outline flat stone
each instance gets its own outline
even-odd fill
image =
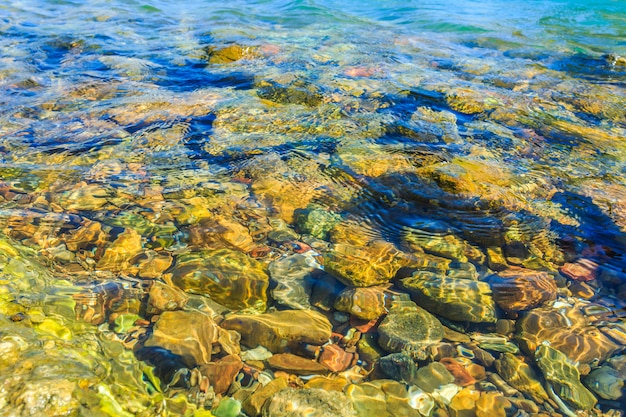
[[[450,403],[448,408],[450,413],[450,417],[477,417],[476,403],[480,396],[480,392],[478,391],[465,388],[455,395]]]
[[[176,287],[170,286],[156,280],[150,288],[148,299],[148,304],[146,312],[149,314],[157,314],[164,311],[170,311],[182,309],[188,303],[188,298],[186,294]]]
[[[355,354],[348,352],[336,344],[331,344],[323,346],[323,347],[318,359],[320,364],[322,364],[333,372],[340,372],[345,370],[351,366],[355,360]]]
[[[559,350],[568,356],[572,361],[588,364],[598,360],[602,362],[610,357],[622,346],[615,342],[613,337],[608,337],[603,326],[594,325],[585,313],[585,308],[588,304],[578,302],[572,305],[539,307],[525,313],[516,323],[517,331],[516,336],[521,348],[532,357],[536,350],[544,341],[549,343],[552,348]],[[605,330],[610,332],[610,327]]]
[[[539,379],[537,373],[524,361],[519,357],[510,353],[503,353],[494,363],[498,373],[508,384],[522,392],[539,404],[543,404],[548,399],[548,395]]]
[[[265,347],[274,353],[282,353],[291,346],[295,346],[301,343],[306,343],[319,346],[327,342],[331,335],[332,325],[325,316],[317,312],[308,310],[283,310],[264,314],[255,315],[233,314],[226,317],[221,326],[230,330],[235,330],[241,334],[243,344],[251,348],[255,348],[260,345]]]
[[[282,257],[271,262],[269,268],[271,280],[275,284],[272,290],[272,297],[277,303],[293,309],[310,309],[311,305],[309,300],[311,291],[311,276],[317,269],[311,254],[301,254],[298,253]]]
[[[617,400],[623,396],[624,381],[616,370],[608,366],[601,366],[590,373],[583,378],[584,384],[600,397],[607,400]]]
[[[281,353],[274,355],[268,359],[268,364],[272,369],[284,371],[293,374],[302,375],[321,374],[325,374],[329,372],[329,369],[325,366],[311,359],[304,358],[290,353]]]
[[[502,394],[495,392],[483,392],[480,397],[476,402],[476,417],[507,417],[506,409],[511,407],[511,402],[505,398]]]
[[[407,390],[407,386],[403,383],[392,380],[383,379],[348,386],[346,393],[353,403],[358,416],[361,417],[391,417],[404,416],[417,417],[421,415],[429,415],[434,406],[434,401],[431,396],[413,387]]]
[[[503,310],[510,313],[533,308],[539,306],[548,301],[556,299],[557,291],[557,287],[554,278],[545,272],[516,267],[511,267],[488,279],[493,293],[493,299]]]

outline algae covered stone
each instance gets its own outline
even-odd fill
[[[503,353],[494,363],[497,371],[500,376],[513,387],[519,390],[531,398],[540,405],[548,399],[548,395],[540,381],[538,374],[529,365],[516,355],[509,353]]]
[[[538,365],[547,381],[558,397],[559,397],[569,405],[582,410],[589,410],[593,408],[597,402],[597,398],[581,383],[579,370],[564,353],[563,353],[544,344],[539,346],[535,355],[537,360]]]
[[[391,353],[403,352],[415,359],[423,360],[427,358],[426,348],[439,342],[443,337],[443,325],[430,313],[404,297],[399,297],[392,302],[389,312],[378,328],[379,334],[378,342],[382,348]]]
[[[269,283],[269,277],[263,264],[255,260],[244,253],[228,249],[213,250],[185,253],[177,257],[175,266],[168,271],[169,278],[173,284],[187,292],[209,296],[214,300],[227,307],[238,310],[250,308],[260,311],[265,311],[267,300],[267,290]]]
[[[327,342],[331,335],[332,325],[325,316],[320,313],[309,310],[284,310],[262,314],[234,314],[227,316],[221,324],[222,327],[239,332],[242,337],[242,343],[249,347],[254,348],[260,345],[265,347],[274,353],[284,352],[290,347],[303,343],[319,346]]]

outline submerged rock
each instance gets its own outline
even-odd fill
[[[417,377],[418,368],[413,359],[409,356],[403,353],[394,353],[380,358],[377,365],[380,370],[387,378],[392,379],[409,384],[414,384]]]
[[[146,347],[160,347],[168,350],[175,354],[180,355],[189,367],[211,363],[212,344],[218,342],[219,334],[219,328],[209,315],[198,312],[176,311],[166,311],[161,314],[154,326],[152,334],[145,342]]]
[[[328,234],[341,220],[341,216],[321,206],[310,205],[305,209],[297,209],[294,213],[294,218],[297,226],[300,232],[303,233],[309,234],[319,239],[326,239]]]
[[[392,301],[389,312],[378,327],[379,337],[378,342],[383,349],[393,353],[402,352],[415,359],[422,360],[428,358],[426,348],[440,342],[443,337],[443,326],[434,316],[403,296]]]
[[[511,313],[532,308],[539,306],[545,302],[556,299],[557,289],[554,278],[546,273],[517,267],[511,267],[500,272],[489,280],[493,293],[493,298],[498,305],[505,311]]]
[[[484,282],[444,277],[426,271],[417,271],[410,277],[401,280],[401,285],[408,290],[419,305],[434,313],[454,321],[485,322],[495,323],[497,319],[495,308],[495,304],[491,295],[491,290],[488,284]]]
[[[259,311],[265,311],[267,300],[267,290],[269,283],[269,277],[263,264],[240,252],[228,249],[219,249],[181,254],[177,257],[175,266],[170,269],[166,276],[173,284],[187,292],[209,296],[217,302],[227,307],[238,310],[250,308]]]
[[[592,325],[590,318],[585,315],[584,308],[586,304],[577,303],[570,305],[539,307],[525,313],[516,323],[517,331],[516,336],[522,349],[528,354],[532,356],[542,343],[549,343],[551,347],[562,352],[573,361],[588,364],[598,360],[602,362],[622,347],[605,334],[602,326]]]
[[[565,354],[546,345],[540,345],[537,349],[536,356],[537,362],[545,378],[558,397],[573,407],[584,410],[589,410],[593,408],[597,402],[596,398],[587,388],[582,385],[578,368],[569,360]]]
[[[346,393],[354,406],[358,417],[385,417],[408,416],[414,417],[423,416],[429,416],[435,404],[434,399],[429,395],[413,386],[407,390],[406,385],[392,380],[376,380],[374,381],[351,385],[346,389]]]
[[[600,397],[607,400],[616,400],[622,397],[624,394],[623,390],[624,386],[624,379],[620,377],[619,372],[608,366],[602,366],[594,370],[583,378],[583,383]]]
[[[146,313],[151,314],[158,314],[164,311],[169,311],[182,309],[187,304],[188,298],[186,294],[178,288],[156,281],[150,288],[148,296],[148,304],[146,308]]]
[[[445,385],[453,383],[455,381],[455,377],[448,371],[444,364],[437,362],[433,362],[425,367],[421,368],[417,371],[417,376],[415,384],[426,392],[432,392]]]
[[[308,107],[315,107],[321,104],[323,97],[318,87],[311,83],[302,79],[298,79],[287,85],[282,85],[272,81],[263,81],[257,84],[257,95],[262,99],[281,104],[293,104],[304,105]]]
[[[221,48],[211,47],[207,48],[208,60],[210,64],[227,64],[246,58],[255,58],[258,54],[252,47],[244,47],[234,44]]]
[[[320,374],[325,374],[329,372],[329,369],[325,366],[311,359],[306,358],[289,353],[281,353],[271,356],[267,361],[270,367],[275,370],[285,371],[291,374],[303,375]]]
[[[391,243],[380,240],[375,240],[367,245],[361,246],[339,243],[332,245],[331,250],[323,254],[323,262],[325,271],[334,276],[346,284],[357,287],[365,287],[383,284],[391,280],[400,268],[410,265],[416,261],[411,256],[400,251]]]
[[[208,378],[209,384],[213,387],[215,394],[224,394],[229,388],[235,379],[236,376],[243,367],[243,363],[238,355],[229,355],[216,361],[200,366],[200,373]]]
[[[267,417],[338,417],[336,416],[350,417],[357,416],[352,404],[344,394],[337,391],[327,391],[320,389],[309,388],[299,389],[288,388],[274,394],[263,409],[262,416]]]
[[[362,287],[347,288],[340,292],[335,301],[334,305],[335,309],[348,313],[358,318],[365,320],[373,320],[378,318],[386,312],[386,296],[385,291],[389,286],[373,286],[375,287],[360,288]]]
[[[517,356],[510,353],[503,353],[494,363],[498,374],[508,383],[513,387],[530,397],[540,405],[548,399],[548,395],[539,379],[537,373],[525,362]]]
[[[274,353],[283,352],[292,346],[296,346],[301,343],[305,343],[319,346],[327,342],[331,335],[332,325],[324,315],[311,310],[285,310],[256,315],[233,314],[226,317],[221,326],[230,330],[235,330],[242,335],[242,343],[249,347],[254,348],[260,345],[265,347]]]
[[[309,299],[311,291],[311,277],[314,272],[318,270],[316,266],[315,261],[310,253],[296,254],[282,257],[270,263],[269,270],[272,282],[276,284],[271,292],[273,298],[278,303],[293,309],[309,309],[311,306]]]

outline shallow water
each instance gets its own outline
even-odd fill
[[[328,316],[335,332],[346,336],[358,321],[333,299],[356,286],[374,286],[374,295],[354,296],[366,304],[382,297],[384,305],[374,318],[385,315],[400,294],[407,294],[451,328],[476,336],[501,331],[494,320],[517,320],[517,330],[503,333],[508,347],[487,345],[497,359],[504,349],[519,345],[532,363],[536,352],[524,343],[522,317],[570,308],[585,311],[580,334],[600,329],[616,348],[602,353],[592,339],[538,332],[540,341],[596,359],[579,367],[583,376],[619,358],[625,343],[626,241],[626,7],[623,1],[478,1],[378,2],[366,0],[222,2],[22,1],[0,6],[0,308],[2,324],[3,373],[2,415],[155,415],[197,415],[218,404],[221,397],[199,382],[194,366],[169,349],[143,348],[162,310],[205,311],[219,322],[228,311],[261,312],[267,309],[317,309]],[[474,325],[452,317],[408,290],[403,279],[421,273],[480,281],[499,295],[493,276],[516,268],[545,272],[557,288],[555,295],[532,278],[526,306],[508,307],[504,295],[489,314],[468,306],[469,314],[486,315]],[[157,283],[184,290],[191,298],[183,302],[170,293],[168,306],[156,307],[148,294]],[[599,403],[589,416],[625,407],[624,398],[593,392]],[[374,364],[361,357],[345,378],[355,387]],[[540,384],[550,383],[552,364],[536,367]],[[478,396],[500,388],[483,380],[475,386]],[[439,357],[421,352],[414,358],[422,368]],[[239,377],[256,378],[255,363],[244,368]],[[561,397],[570,409],[592,408]],[[444,339],[460,353],[466,342]],[[351,344],[342,339],[331,344],[351,352]],[[540,409],[564,411],[556,400]],[[620,392],[626,374],[611,379]],[[221,346],[211,361],[221,360],[228,348]],[[245,403],[232,385],[227,395]],[[360,388],[344,389],[356,399]],[[492,365],[481,363],[489,373],[498,373]]]

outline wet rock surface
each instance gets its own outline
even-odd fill
[[[111,0],[106,7],[92,2],[6,3],[0,45],[2,52],[0,138],[0,415],[15,416],[257,417],[263,415],[539,417],[553,416],[618,417],[626,407],[625,242],[626,226],[624,53],[607,33],[621,33],[617,17],[594,2],[548,17],[542,2],[515,5],[502,13],[527,10],[522,18],[542,23],[519,29],[506,16],[493,27],[486,16],[465,21],[475,10],[450,6],[437,26],[404,18],[414,11],[387,5],[382,19],[372,8],[349,10],[342,4],[312,6],[266,2],[242,12],[232,5],[207,5],[177,19],[167,3],[134,4]],[[580,21],[594,28],[593,36],[581,35]]]

